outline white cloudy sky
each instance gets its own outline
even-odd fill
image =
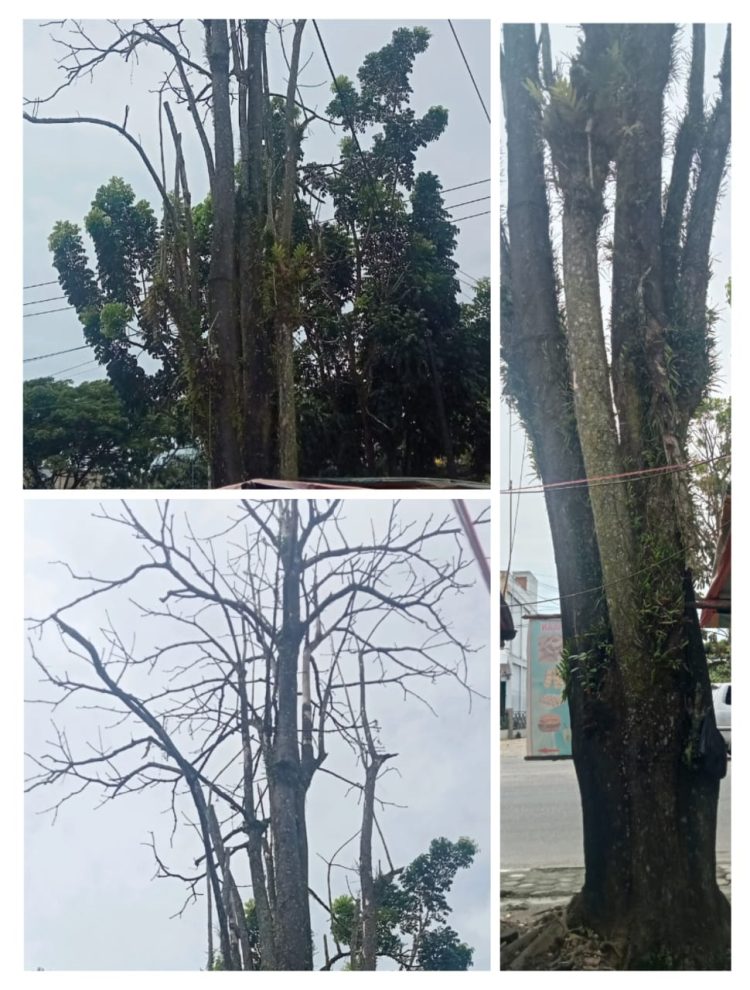
[[[27,969],[199,969],[205,961],[205,914],[203,906],[189,908],[181,919],[169,920],[185,899],[179,881],[154,879],[152,852],[143,844],[153,829],[162,855],[189,873],[196,842],[189,829],[178,830],[171,851],[167,848],[171,819],[164,811],[168,798],[155,792],[123,797],[99,807],[93,790],[66,803],[55,825],[40,811],[54,801],[51,787],[28,795],[25,819],[25,955]],[[470,711],[466,693],[454,680],[440,679],[423,690],[435,712],[385,687],[372,702],[386,749],[398,753],[398,772],[384,778],[380,795],[405,807],[390,807],[379,816],[395,862],[404,864],[426,849],[432,837],[472,836],[482,850],[471,869],[460,874],[449,900],[454,909],[452,922],[463,938],[476,949],[475,967],[489,966],[490,749],[495,735],[490,733],[489,703],[476,697]],[[143,558],[141,548],[122,526],[92,518],[98,504],[90,500],[46,499],[26,503],[26,613],[38,617],[76,597],[81,590],[54,561],[65,561],[80,573],[113,577]],[[324,890],[325,868],[318,854],[328,856],[359,827],[357,801],[337,780],[318,774],[307,799],[313,887]],[[477,580],[472,590],[444,601],[445,617],[479,650],[470,657],[469,682],[480,694],[489,695],[489,599],[473,561],[467,574]],[[138,652],[165,640],[165,633],[138,619],[123,595],[110,593],[66,612],[67,620],[100,643],[105,607],[113,625],[136,640]],[[26,705],[25,750],[39,754],[50,737],[51,720],[68,731],[72,745],[80,744],[113,719],[69,704],[52,714],[46,705]],[[200,535],[222,529],[234,506],[226,500],[175,502],[178,521],[185,512]],[[391,502],[351,500],[344,505],[342,529],[353,539],[367,537],[371,522],[382,527]],[[72,671],[74,663],[50,628],[41,641],[39,654],[54,668]],[[400,511],[403,520],[422,520],[430,513],[440,516],[453,511],[451,502],[403,501]],[[26,654],[26,698],[49,697],[49,686],[39,686],[38,669]],[[434,545],[436,554],[446,560],[456,549],[451,536]],[[158,587],[149,577],[132,594],[142,601]],[[156,519],[151,500],[133,503],[143,519]],[[349,755],[331,750],[331,766],[352,768]],[[319,946],[325,925],[320,911],[312,918]],[[356,843],[339,860],[353,866],[357,859]],[[393,637],[409,635],[389,617]],[[488,525],[478,528],[484,547],[489,547]],[[486,503],[468,502],[474,517]]]
[[[117,133],[92,125],[24,125],[23,200],[24,230],[23,285],[32,285],[56,278],[46,241],[57,219],[82,224],[97,188],[115,174],[125,179],[160,212],[152,181],[134,150]],[[365,55],[387,44],[395,27],[425,24],[433,35],[427,52],[417,57],[412,80],[414,110],[421,115],[433,104],[447,107],[450,121],[442,138],[417,154],[416,170],[433,170],[440,178],[444,189],[490,178],[490,128],[446,20],[318,21],[334,71],[353,78]],[[160,51],[144,51],[138,66],[113,60],[100,67],[92,85],[84,81],[39,108],[39,116],[90,115],[121,121],[129,105],[128,129],[140,138],[152,161],[158,162],[157,97],[148,91],[156,86],[166,63]],[[24,25],[24,96],[30,98],[51,94],[63,80],[55,62],[62,53],[49,34],[64,35],[29,20]],[[82,330],[74,312],[68,311],[24,319],[24,359],[82,345]],[[490,274],[490,217],[486,214],[460,223],[456,257],[466,282]],[[489,21],[457,21],[453,23],[487,108],[490,103],[490,40]],[[305,99],[322,113],[331,98],[329,75],[311,22],[303,35],[302,64],[310,57],[301,79]],[[78,381],[103,374],[87,350],[24,364],[25,377],[62,376]],[[189,119],[181,119],[176,108],[178,126],[182,131],[192,197],[198,203],[208,190],[203,153]],[[306,161],[335,161],[341,134],[316,121],[309,129],[304,149]],[[286,78],[276,30],[268,28],[269,74],[273,90],[285,92]],[[447,207],[490,195],[490,183],[446,193]],[[24,292],[24,303],[61,294],[56,284]],[[489,199],[452,210],[455,219],[489,210]],[[25,314],[67,305],[65,299],[25,308]],[[108,36],[106,25],[94,22],[89,26],[98,38]],[[201,47],[199,27],[194,33],[196,55]],[[472,298],[470,289],[462,283],[463,299]]]
[[[531,570],[539,577],[541,600],[557,595],[557,581],[551,540],[543,494],[530,493],[512,498],[512,512],[515,537],[512,543],[512,570]],[[712,251],[714,275],[709,292],[709,303],[718,309],[720,319],[717,328],[719,375],[716,385],[716,395],[730,395],[730,312],[726,302],[725,285],[730,273],[730,220],[731,206],[727,182],[726,193],[720,204],[715,225]],[[528,449],[524,460],[524,432],[503,402],[499,411],[501,458],[501,488],[507,490],[511,481],[514,488],[535,483],[536,479]],[[717,83],[715,77],[719,67],[725,34],[725,24],[708,24],[706,34],[707,55],[706,84],[709,96],[715,95]],[[568,55],[576,50],[577,30],[574,26],[554,25],[550,27],[554,56],[564,63]],[[511,498],[504,493],[500,498],[501,567],[506,568],[511,544],[509,517],[511,513]],[[668,97],[673,106],[682,105],[684,71],[679,71]],[[689,51],[690,29],[688,25],[683,28],[682,43]],[[608,286],[603,282],[602,289],[606,316]],[[554,610],[558,607],[554,600],[539,608]],[[503,127],[503,148],[506,139]]]

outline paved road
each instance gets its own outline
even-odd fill
[[[525,740],[501,744],[501,868],[505,870],[526,867],[583,866],[581,815],[578,790],[572,761],[524,761]],[[730,859],[730,825],[731,763],[730,769],[721,785],[717,837],[717,858],[723,862]]]

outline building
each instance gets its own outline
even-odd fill
[[[697,600],[697,606],[702,609],[701,628],[731,628],[731,494],[727,492],[723,503],[719,538],[714,561],[714,574],[705,598]]]
[[[514,712],[526,712],[526,701],[528,654],[528,623],[521,620],[526,612],[536,613],[537,609],[535,604],[538,600],[538,581],[531,571],[515,571],[511,573],[506,585],[506,571],[501,571],[501,589],[507,605],[510,609],[516,633],[514,638],[505,643],[501,660],[501,680],[505,686],[503,710],[511,708]]]

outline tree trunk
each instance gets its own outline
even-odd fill
[[[243,806],[246,830],[248,838],[248,854],[250,873],[258,923],[259,947],[262,970],[276,970],[276,950],[273,913],[269,903],[268,888],[273,882],[273,876],[265,876],[263,856],[263,839],[266,825],[258,821],[255,809],[253,758],[250,731],[250,718],[244,657],[240,657],[236,667],[237,672],[243,761]]]
[[[628,968],[726,968],[730,910],[715,881],[715,833],[719,783],[724,757],[713,719],[707,670],[685,557],[684,494],[667,474],[655,481],[545,492],[559,580],[575,766],[581,793],[586,871],[584,887],[569,907],[569,917],[616,943]],[[563,233],[567,347],[561,330],[546,198],[540,104],[531,96],[528,79],[539,85],[536,42],[532,25],[505,27],[503,78],[508,134],[508,244],[503,244],[503,354],[508,366],[508,384],[532,440],[536,462],[544,483],[621,472],[624,458],[629,468],[671,464],[679,447],[678,412],[665,385],[665,325],[661,292],[661,98],[669,70],[671,26],[586,27],[586,39],[570,71],[578,89],[565,110],[568,132],[555,131],[554,104],[546,128],[564,200]],[[612,311],[613,378],[619,433],[614,418],[599,298],[597,252],[603,183],[613,147],[618,167]],[[599,117],[586,86],[617,39],[631,89],[619,82],[618,102]]]
[[[312,968],[312,949],[308,891],[306,826],[304,814],[305,785],[299,755],[297,705],[297,672],[301,640],[300,607],[301,568],[297,501],[280,503],[280,557],[283,574],[283,626],[278,645],[277,702],[276,730],[269,762],[267,766],[276,887],[276,935],[279,969],[308,970]]]
[[[723,744],[715,727],[701,636],[694,605],[686,603],[683,628],[686,643],[681,670],[662,673],[654,683],[663,690],[651,691],[638,702],[607,704],[607,724],[592,726],[588,745],[605,754],[614,773],[604,781],[596,778],[596,768],[576,753],[576,767],[581,784],[586,858],[586,883],[569,908],[569,923],[586,925],[620,946],[625,968],[727,969],[730,926],[730,906],[716,884],[716,822]],[[708,720],[709,755],[700,756],[699,749],[704,717]]]
[[[214,156],[215,172],[211,188],[213,216],[208,294],[210,327],[209,336],[213,372],[210,387],[210,456],[211,486],[219,486],[242,481],[241,435],[244,418],[241,382],[240,342],[235,307],[235,219],[234,158],[229,90],[229,43],[226,21],[208,19],[205,23],[206,46],[211,75],[214,127]]]
[[[425,339],[430,369],[430,375],[438,423],[442,444],[446,459],[446,470],[448,477],[452,478],[456,476],[455,458],[450,427],[445,407],[442,377],[435,356],[430,330],[428,329],[425,335]]]
[[[297,443],[294,361],[294,332],[296,325],[298,277],[292,268],[291,248],[292,242],[292,225],[295,203],[299,133],[295,120],[295,100],[302,34],[306,20],[298,20],[295,24],[285,107],[285,151],[284,174],[279,215],[278,243],[281,253],[281,260],[277,268],[276,307],[276,337],[278,392],[278,441],[280,478],[294,480],[299,475]]]
[[[243,468],[245,477],[270,477],[275,472],[274,439],[275,401],[274,396],[273,347],[264,297],[266,232],[267,226],[267,185],[270,180],[270,150],[264,142],[267,135],[268,98],[263,73],[267,20],[246,20],[244,24],[247,37],[247,160],[242,162],[239,204],[241,214],[238,247],[239,297],[244,379],[243,385],[246,398],[247,418],[245,423]]]

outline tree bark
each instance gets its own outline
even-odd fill
[[[297,685],[298,660],[302,637],[300,617],[301,563],[300,556],[298,502],[289,500],[280,506],[279,556],[283,573],[282,628],[278,643],[277,708],[276,730],[267,770],[276,885],[276,939],[283,952],[278,959],[279,969],[307,970],[312,968],[312,948],[308,893],[306,825],[304,815],[305,788],[300,762],[298,736]]]
[[[206,46],[211,75],[214,127],[214,154],[215,172],[211,188],[213,215],[208,295],[210,328],[209,341],[214,371],[210,385],[210,458],[211,484],[215,487],[242,481],[242,432],[245,418],[242,388],[240,339],[235,306],[235,222],[234,157],[229,89],[229,43],[226,21],[208,20],[205,24]]]
[[[628,968],[725,968],[727,963],[729,909],[715,878],[715,827],[722,756],[713,724],[708,675],[684,554],[687,538],[681,492],[669,475],[641,486],[607,485],[546,493],[559,581],[575,765],[581,794],[586,869],[584,887],[569,907],[569,920],[589,927],[618,944]],[[533,26],[507,25],[504,32],[503,75],[508,137],[508,243],[503,244],[503,353],[508,366],[508,384],[533,443],[535,459],[544,483],[619,472],[624,467],[672,463],[678,416],[665,383],[665,333],[661,249],[661,96],[669,72],[671,26],[587,26],[584,43],[571,67],[571,81],[579,87],[561,119],[544,120],[563,196],[565,324],[559,318],[546,196],[540,103],[532,97],[528,81],[540,85]],[[597,241],[602,214],[600,195],[611,154],[617,161],[616,233],[613,268],[612,369],[608,368],[598,283]],[[629,87],[620,84],[617,101],[602,118],[588,83],[617,39]]]
[[[284,174],[279,212],[278,235],[277,243],[280,249],[280,261],[277,268],[276,307],[276,337],[278,392],[278,449],[280,478],[293,480],[298,477],[298,464],[294,363],[294,334],[298,304],[298,277],[292,267],[291,249],[292,243],[292,225],[295,203],[299,133],[295,120],[295,101],[302,35],[306,20],[299,20],[295,23],[285,107],[285,149]]]
[[[241,217],[238,244],[239,296],[244,382],[247,407],[244,441],[244,477],[271,477],[276,469],[274,451],[275,387],[272,338],[264,295],[266,275],[265,254],[268,220],[266,191],[270,178],[270,149],[267,143],[269,106],[263,71],[267,20],[256,19],[244,21],[247,43],[247,158],[242,162],[239,207]]]
[[[243,806],[246,830],[248,838],[248,854],[250,873],[258,923],[261,970],[275,970],[277,955],[272,909],[269,903],[268,888],[273,882],[273,875],[266,876],[263,857],[263,839],[267,824],[258,820],[255,809],[253,756],[250,731],[251,719],[248,700],[244,657],[240,657],[236,665],[240,713],[240,731],[242,742],[243,768]]]

